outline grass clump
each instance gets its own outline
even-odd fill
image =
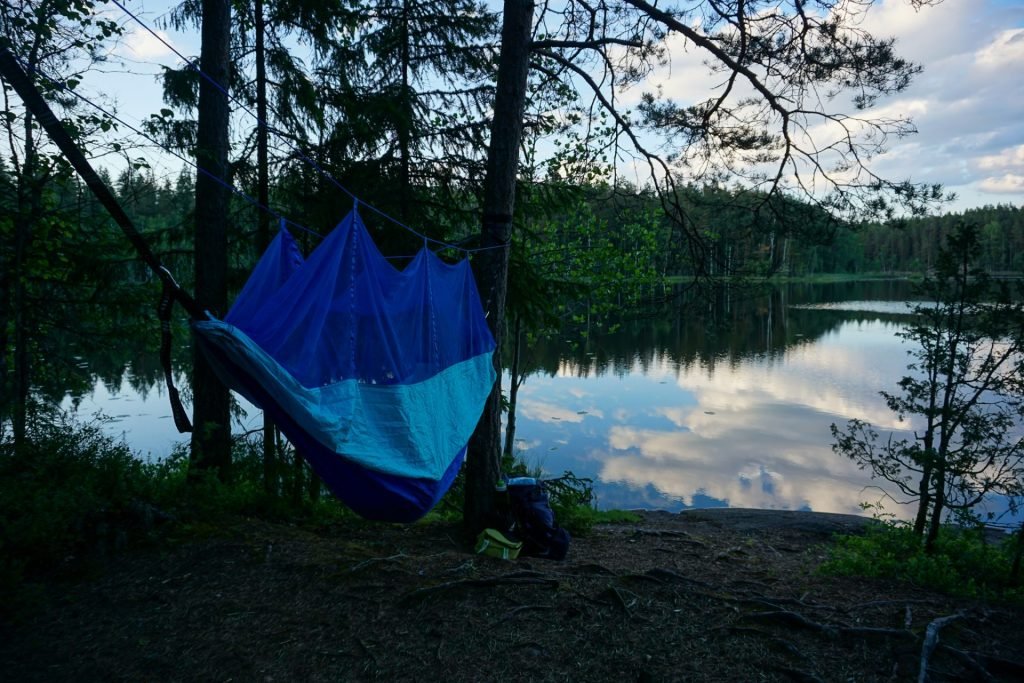
[[[1013,571],[1013,557],[1017,539],[1009,535],[998,543],[987,540],[983,529],[943,526],[932,553],[925,552],[921,538],[906,524],[892,521],[880,521],[868,528],[863,535],[837,537],[830,550],[830,557],[819,569],[826,574],[896,579],[952,595],[990,600],[1005,600],[1024,605],[1024,591]]]

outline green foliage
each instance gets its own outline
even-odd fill
[[[312,475],[307,465],[303,465],[298,475],[293,463],[294,450],[280,448],[283,459],[277,463],[277,479],[279,487],[278,493],[267,493],[263,483],[263,452],[260,438],[243,438],[233,440],[231,475],[228,481],[222,481],[215,472],[195,470],[188,474],[192,477],[180,491],[177,498],[178,516],[183,520],[204,524],[226,523],[239,516],[281,521],[300,522],[320,526],[342,518],[352,519],[355,515],[333,497],[323,495],[311,500],[308,496],[309,479]],[[182,468],[187,472],[187,451],[183,448],[177,456],[182,463]],[[296,488],[296,476],[302,476],[298,484],[301,494],[297,497],[291,494]],[[176,501],[167,501],[172,506]]]
[[[633,304],[661,280],[656,265],[662,236],[657,212],[652,206],[626,207],[608,210],[599,202],[578,198],[562,210],[532,222],[522,230],[521,238],[515,243],[511,259],[509,290],[510,308],[514,314],[522,316],[529,332],[536,334],[551,330],[553,321],[578,326],[591,322],[598,326],[611,312]]]
[[[561,477],[545,480],[549,495],[549,500],[559,525],[567,529],[573,536],[582,537],[588,536],[595,524],[628,523],[640,522],[640,516],[630,511],[618,510],[597,510],[592,478],[577,477],[570,471],[566,471]]]
[[[153,484],[143,463],[133,457],[127,446],[115,442],[103,434],[100,424],[74,425],[60,414],[45,420],[36,418],[30,423],[27,438],[15,449],[13,440],[6,433],[0,437],[0,604],[17,599],[22,581],[38,576],[60,576],[80,569],[125,544],[129,530],[143,532],[147,509],[138,503],[152,496]]]
[[[1014,539],[1010,537],[1000,544],[987,543],[983,531],[949,526],[942,527],[932,554],[926,552],[920,539],[909,526],[896,522],[880,522],[869,527],[864,535],[840,536],[835,539],[829,558],[820,568],[820,572],[827,574],[903,580],[923,587],[959,596],[1024,603],[1024,589],[1011,581],[1011,571]]]
[[[832,424],[833,450],[895,485],[903,495],[919,504],[913,531],[920,535],[929,526],[927,547],[931,550],[946,509],[968,515],[988,494],[1019,495],[1024,481],[1024,445],[1015,434],[1024,420],[1024,306],[1003,283],[994,283],[984,270],[975,266],[981,251],[978,226],[963,223],[947,236],[947,243],[939,251],[934,273],[924,278],[916,292],[924,302],[914,307],[912,322],[899,335],[909,343],[909,373],[898,381],[899,393],[881,392],[889,408],[902,420],[913,417],[914,437],[881,439],[871,425],[852,419],[843,430]]]
[[[549,502],[559,525],[565,528],[574,536],[585,536],[590,532],[593,525],[597,520],[597,513],[592,479],[576,477],[572,472],[566,471],[561,477],[545,480],[549,496]]]
[[[267,121],[275,132],[270,147],[271,205],[294,221],[324,232],[351,208],[351,201],[300,157],[307,157],[360,199],[438,238],[465,238],[465,228],[480,229],[473,186],[482,174],[492,86],[496,13],[475,0],[418,0],[354,3],[337,0],[309,3],[269,0],[263,4],[264,61],[268,91]],[[166,69],[163,79],[167,108],[152,116],[148,129],[169,143],[188,150],[194,140],[193,118],[198,80],[193,69]],[[230,87],[233,96],[252,112],[257,106],[256,18],[252,3],[236,3],[233,10]],[[236,183],[255,196],[258,173],[255,138],[258,126],[251,118],[242,120],[237,134],[245,138],[231,164]],[[374,238],[387,253],[407,253],[421,242],[400,230],[390,229]],[[199,25],[199,3],[185,2],[168,14],[165,24],[184,31]]]
[[[330,497],[295,504],[290,497],[267,495],[262,486],[262,453],[260,447],[243,439],[235,441],[233,480],[224,483],[211,473],[189,474],[187,450],[183,447],[164,460],[145,463],[124,443],[105,435],[102,422],[78,423],[59,411],[35,411],[28,425],[26,437],[16,448],[9,432],[0,433],[0,604],[17,611],[33,599],[31,586],[35,580],[59,578],[89,570],[128,545],[218,533],[239,516],[258,516],[266,519],[300,521],[315,527],[354,517],[342,504]],[[294,468],[286,467],[283,476],[285,491],[290,489]]]

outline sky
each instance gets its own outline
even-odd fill
[[[908,0],[882,0],[869,9],[863,27],[879,37],[896,37],[898,54],[921,65],[924,70],[906,91],[878,102],[878,113],[912,117],[918,134],[893,143],[888,151],[872,160],[870,168],[884,177],[931,184],[939,183],[958,197],[946,210],[957,210],[990,204],[1024,205],[1024,0],[947,0],[935,6],[915,10]],[[118,110],[130,123],[142,119],[162,106],[155,76],[162,65],[175,65],[178,59],[172,52],[114,6],[110,13],[121,16],[127,32],[114,55],[128,61],[128,69],[113,69],[103,77],[101,89],[118,103]],[[706,98],[709,81],[694,53],[676,52],[673,67],[654,77],[666,94],[686,102]],[[127,7],[153,28],[173,3],[166,0],[123,0]],[[160,31],[165,38],[186,55],[198,54],[198,34]]]

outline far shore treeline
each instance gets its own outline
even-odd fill
[[[932,269],[941,243],[959,221],[975,224],[980,228],[981,254],[976,266],[994,274],[1018,274],[1024,270],[1024,207],[1000,204],[878,223],[837,223],[821,210],[794,199],[787,200],[783,212],[753,209],[763,198],[711,187],[681,189],[680,194],[694,227],[708,239],[703,262],[696,264],[690,251],[658,248],[669,242],[670,221],[660,216],[659,198],[632,186],[584,185],[541,186],[521,187],[526,199],[521,228],[525,238],[549,249],[558,248],[567,263],[588,247],[580,242],[580,233],[601,232],[601,246],[652,257],[653,272],[660,277],[780,275],[799,278],[826,275],[877,276],[915,276]],[[131,218],[183,283],[190,283],[195,178],[185,171],[174,177],[158,176],[144,167],[122,171],[114,178],[104,169],[101,174]],[[142,265],[132,264],[133,255],[114,224],[77,177],[54,179],[43,191],[49,215],[37,226],[37,235],[48,236],[52,224],[51,249],[69,248],[76,256],[76,270],[92,261],[86,251],[97,251],[109,286],[148,277]],[[282,213],[308,253],[351,206],[329,193],[301,191],[301,180],[280,182],[274,205],[288,207]],[[252,247],[260,217],[251,204],[235,197],[229,227],[230,253],[235,286],[244,279],[257,256]],[[464,226],[463,243],[470,247],[476,225],[455,205],[447,214],[443,208],[423,213],[416,227],[434,237],[455,240]],[[409,255],[418,245],[419,239],[370,213],[366,216],[385,255]],[[0,204],[9,218],[13,213],[16,182],[0,159]],[[430,196],[419,198],[427,206]]]

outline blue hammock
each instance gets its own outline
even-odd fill
[[[466,446],[496,377],[492,359],[495,343],[487,325],[469,263],[447,264],[424,248],[403,271],[396,270],[379,252],[354,209],[304,261],[293,238],[283,227],[261,259],[225,319],[193,323],[200,346],[223,382],[266,412],[304,456],[329,489],[357,513],[369,519],[412,522],[430,510],[450,486],[465,457]]]

